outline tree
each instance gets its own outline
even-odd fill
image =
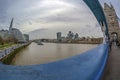
[[[9,36],[7,40],[7,43],[17,43],[19,41],[17,39],[12,36]]]

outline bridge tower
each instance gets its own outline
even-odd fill
[[[109,34],[111,40],[115,40],[116,38],[120,43],[120,29],[118,20],[116,12],[113,6],[111,5],[106,4],[108,3],[104,3],[104,11],[106,18],[108,26]]]

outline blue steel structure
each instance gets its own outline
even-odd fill
[[[0,64],[0,80],[100,80],[105,67],[108,56],[109,47],[107,46],[110,46],[106,43],[107,44],[102,44],[95,48],[84,53],[80,55],[75,56],[67,59],[54,62],[46,64],[37,65],[23,66],[14,66],[10,65]],[[101,24],[101,23],[106,25],[106,35],[108,35],[108,32],[106,20],[101,6],[98,0],[84,0],[85,2],[90,8],[96,17],[99,23]]]
[[[83,0],[88,6],[91,10],[95,16],[100,25],[104,26],[102,25],[104,25],[106,30],[105,31],[106,36],[109,38],[108,27],[107,23],[104,12],[98,0]]]

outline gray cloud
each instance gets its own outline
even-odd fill
[[[83,1],[84,0],[0,0],[0,29],[8,29],[10,22],[11,18],[14,17],[14,27],[18,28],[19,29],[23,32],[27,32],[28,33],[32,31],[41,32],[40,30],[36,31],[37,29],[49,29],[51,30],[44,30],[46,31],[49,31],[45,33],[47,37],[47,33],[51,32],[51,36],[55,34],[56,33],[55,32],[60,30],[64,32],[63,33],[64,35],[67,31],[72,30],[78,32],[82,35],[86,35],[90,34],[87,32],[91,32],[91,35],[95,35],[94,34],[92,31],[94,28],[97,34],[98,30],[100,32],[100,27],[97,22],[97,21],[90,10],[87,6]],[[110,2],[114,5],[118,15],[120,18],[120,11],[118,5],[120,5],[120,1],[119,0],[113,1],[115,0],[108,0],[102,1],[104,0],[99,0],[101,3],[102,4],[105,2]],[[100,35],[98,34],[100,37],[101,35],[103,33],[100,33]],[[45,31],[43,30],[43,32]],[[53,31],[54,33],[52,33]]]
[[[113,5],[116,11],[118,16],[120,17],[120,10],[119,6],[120,4],[120,0],[99,0],[101,3],[103,7],[105,5],[103,5],[106,1],[106,3],[111,4]]]

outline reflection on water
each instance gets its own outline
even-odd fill
[[[11,64],[16,65],[26,65],[39,64],[46,63],[54,61],[63,59],[73,56],[77,54],[81,54],[81,53],[86,51],[97,46],[98,45],[88,44],[64,44],[48,43],[44,43],[44,45],[43,46],[39,45],[35,44],[37,43],[33,43],[31,44],[27,47],[18,53],[13,60]]]

